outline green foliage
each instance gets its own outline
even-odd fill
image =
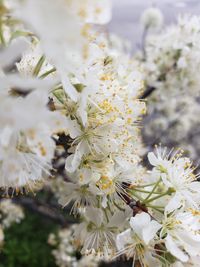
[[[50,232],[56,231],[57,227],[56,225],[49,221],[36,214],[32,214],[31,212],[26,212],[26,218],[19,224],[14,224],[12,227],[5,231],[5,244],[1,252],[0,257],[0,267],[55,267],[54,259],[51,254],[51,249],[47,243],[48,236]]]

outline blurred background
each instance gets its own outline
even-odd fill
[[[200,1],[196,0],[187,0],[183,1],[175,0],[153,0],[155,1],[147,0],[113,0],[113,16],[112,20],[109,25],[109,30],[114,33],[125,39],[129,40],[131,43],[133,48],[137,49],[140,43],[142,36],[142,26],[140,20],[141,15],[145,9],[149,7],[154,6],[158,7],[162,12],[164,16],[164,20],[165,24],[167,24],[175,22],[178,14],[190,13],[191,14],[200,14]]]

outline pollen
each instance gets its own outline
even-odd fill
[[[97,184],[101,190],[106,190],[110,189],[111,190],[110,193],[114,192],[113,191],[113,182],[108,176],[104,175],[102,175],[100,179],[97,183]]]
[[[132,123],[132,119],[130,118],[128,118],[127,121],[128,124],[131,124]]]
[[[42,156],[46,156],[47,154],[47,152],[44,146],[40,143],[37,145],[39,145],[39,149],[40,151]]]
[[[191,212],[193,216],[200,216],[200,211],[190,208],[188,210]]]

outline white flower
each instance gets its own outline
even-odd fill
[[[61,267],[76,267],[77,261],[78,261],[76,257],[75,258],[76,248],[73,243],[73,239],[74,225],[73,227],[67,228],[62,229],[57,232],[59,233],[53,234],[51,233],[49,236],[48,243],[55,248],[52,250],[52,254],[54,257],[57,265]]]
[[[94,253],[87,255],[82,255],[79,259],[76,255],[76,254],[79,248],[80,242],[74,242],[73,237],[76,225],[73,225],[72,227],[59,230],[59,232],[55,234],[50,233],[48,240],[48,244],[50,244],[53,248],[52,253],[56,261],[56,264],[61,267],[98,267],[99,263],[101,259],[100,255],[95,255]]]
[[[98,202],[96,196],[101,195],[101,191],[91,185],[81,185],[75,184],[68,182],[65,183],[64,182],[60,191],[59,202],[63,207],[64,207],[70,204],[70,203],[74,202],[71,211],[75,216],[80,210],[90,206],[91,207],[96,206]]]
[[[115,243],[116,235],[119,231],[122,226],[125,222],[125,220],[127,213],[121,211],[117,211],[114,215],[109,216],[108,210],[104,210],[97,208],[87,207],[84,218],[84,222],[80,224],[77,228],[75,232],[75,239],[80,240],[83,245],[82,253],[92,252],[93,250],[97,252],[103,253],[108,256],[115,248]]]
[[[81,26],[76,17],[71,13],[64,0],[52,1],[54,0],[46,1],[40,1],[26,0],[22,5],[21,3],[17,11],[17,16],[30,26],[40,37],[41,45],[42,49],[47,57],[53,64],[56,68],[60,76],[66,91],[73,100],[77,100],[78,95],[74,87],[70,83],[67,74],[74,69],[74,61],[73,57],[76,57],[76,53],[79,54],[81,53],[82,46]],[[70,30],[73,28],[73,31]]]
[[[40,49],[39,44],[35,45],[31,44],[29,44],[29,48],[23,51],[27,51],[25,52],[24,52],[21,60],[19,61],[21,62],[16,63],[17,68],[20,74],[25,77],[41,76],[48,71],[50,71],[53,67],[49,63],[45,61],[45,57],[43,60],[41,48]],[[40,69],[39,67],[37,72],[36,70],[37,64],[41,61],[42,62],[41,67]]]
[[[151,218],[149,214],[143,212],[130,219],[130,224],[131,228],[122,233],[118,235],[116,241],[119,252],[119,254],[125,253],[129,258],[132,257],[134,258],[134,262],[138,258],[142,265],[153,266],[162,266],[156,258],[156,254],[153,247],[154,242],[154,238],[155,238],[158,231],[162,226],[157,222],[155,220],[151,220]]]
[[[178,63],[177,61],[178,68],[183,69],[187,67],[187,62],[185,58],[184,57],[180,57],[182,58],[179,58]]]
[[[163,144],[167,146],[174,146],[181,147],[190,154],[195,161],[198,162],[199,152],[199,142],[197,136],[197,129],[199,129],[199,117],[195,115],[200,111],[197,99],[199,95],[200,80],[199,76],[200,66],[199,62],[200,54],[200,20],[199,16],[183,15],[178,17],[177,23],[172,25],[166,26],[164,30],[158,34],[149,34],[145,43],[145,62],[141,56],[139,59],[141,66],[144,71],[144,78],[148,87],[156,88],[148,98],[148,112],[149,116],[145,119],[144,136],[149,145],[153,145],[157,139]]]
[[[5,49],[4,50],[0,52],[0,62],[1,67],[8,67],[25,51],[28,46],[28,44],[26,40],[22,38],[19,38],[13,43]]]
[[[193,172],[192,164],[188,158],[181,158],[179,153],[173,155],[167,154],[166,150],[157,149],[157,156],[152,152],[148,153],[148,158],[151,164],[155,166],[153,170],[152,175],[161,179],[166,189],[170,190],[172,195],[171,195],[169,200],[164,210],[169,213],[181,207],[181,206],[186,207],[193,207],[197,208],[200,197],[199,196],[200,185],[196,177]]]
[[[13,203],[12,202],[10,199],[5,199],[0,202],[0,213],[3,215],[1,220],[1,224],[3,228],[8,228],[14,223],[20,223],[23,218],[24,220],[24,213],[21,207],[20,206]]]
[[[86,255],[82,257],[78,263],[78,267],[98,267],[100,262],[101,262],[101,258],[95,255],[90,254],[92,255]]]
[[[141,21],[143,26],[146,28],[160,28],[162,26],[163,22],[163,15],[159,8],[152,7],[147,9],[143,12],[143,13],[141,17]]]
[[[25,186],[32,188],[35,182],[42,179],[46,175],[50,175],[51,161],[54,155],[55,144],[51,137],[53,133],[62,130],[62,115],[48,111],[47,104],[48,98],[45,91],[37,91],[37,90],[30,93],[25,98],[7,96],[0,98],[1,103],[0,108],[0,121],[2,127],[0,131],[0,171],[1,175],[0,184],[3,188],[13,187],[15,188]]]
[[[100,0],[102,1],[94,0],[73,0],[75,1],[71,1],[70,6],[75,14],[83,21],[87,23],[102,24],[106,24],[110,22],[112,15],[112,4],[111,0]]]
[[[163,222],[163,227],[160,233],[161,238],[166,236],[164,240],[167,250],[178,259],[182,262],[186,262],[189,260],[189,256],[193,257],[198,256],[200,252],[199,248],[200,238],[199,229],[200,231],[199,215],[199,211],[191,209],[190,211],[171,215],[166,217]]]
[[[81,128],[75,120],[71,121],[68,117],[68,120],[70,135],[74,140],[73,143],[77,145],[75,149],[75,153],[68,157],[66,163],[66,169],[70,172],[74,172],[79,165],[83,155],[86,155],[92,152],[102,157],[104,157],[110,153],[116,151],[117,145],[116,141],[112,135],[112,129],[109,124],[104,126],[102,125],[93,129],[91,127],[91,129],[86,127],[85,129],[81,130]]]

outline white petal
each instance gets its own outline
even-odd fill
[[[158,164],[158,160],[154,153],[153,152],[149,152],[148,155],[148,159],[151,165],[153,166],[157,166]]]
[[[123,250],[125,247],[127,243],[131,243],[132,239],[131,241],[131,229],[127,229],[127,230],[117,235],[116,242],[116,243],[118,250]]]
[[[78,114],[81,119],[84,126],[86,125],[87,121],[87,110],[86,112],[87,106],[87,96],[82,94],[81,93],[81,97],[78,110],[77,111]]]
[[[133,216],[130,220],[130,224],[134,232],[136,232],[139,237],[142,238],[143,238],[142,235],[143,229],[148,226],[151,220],[151,219],[150,215],[144,212],[143,212],[139,214],[137,214],[134,218]]]
[[[120,226],[124,226],[122,225],[126,222],[127,214],[125,212],[121,211],[117,212],[115,212],[113,216],[110,218],[108,226],[112,226],[110,227],[114,226],[119,228]]]
[[[78,153],[74,153],[76,154],[73,154],[67,157],[65,165],[65,169],[70,173],[71,173],[75,172],[78,167],[80,164],[82,157],[82,155]]]
[[[76,120],[71,120],[68,116],[66,119],[66,125],[68,132],[69,130],[70,137],[74,139],[79,136],[80,136],[82,132],[81,131],[80,127]]]
[[[6,67],[13,63],[28,47],[28,42],[24,39],[26,38],[19,38],[15,41],[16,42],[12,44],[7,48],[1,52],[0,53],[0,65],[4,67]]]
[[[170,235],[168,235],[165,240],[165,244],[168,251],[174,256],[183,262],[187,262],[189,258],[176,244]]]
[[[69,79],[66,74],[62,74],[60,73],[63,86],[66,93],[73,101],[77,101],[78,99],[78,95],[79,95],[74,86],[70,83]]]
[[[152,220],[149,225],[145,228],[144,227],[143,234],[143,239],[146,244],[147,244],[153,239],[160,228],[162,227],[161,224],[160,224],[154,220]]]
[[[182,199],[180,194],[177,192],[172,199],[170,199],[169,203],[166,205],[165,210],[168,214],[169,213],[179,208],[180,208],[181,204],[181,199]]]
[[[90,207],[88,208],[87,208],[85,213],[86,217],[87,218],[91,221],[95,223],[95,225],[100,226],[102,224],[104,216],[103,217],[103,212],[102,210],[97,208]]]

